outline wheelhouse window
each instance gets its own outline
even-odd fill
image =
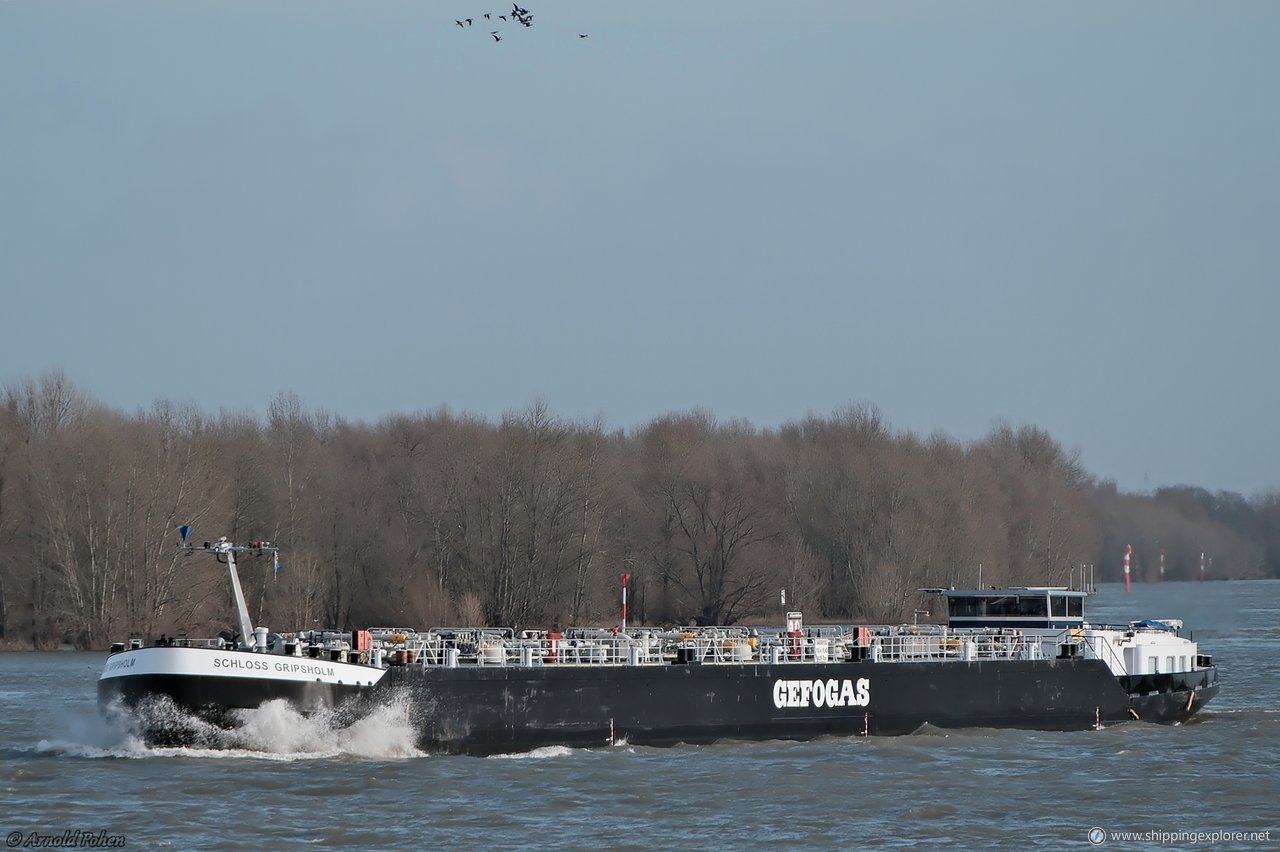
[[[1048,616],[1048,599],[1045,595],[1023,596],[1014,596],[1008,615],[1021,617],[1044,618]]]
[[[1052,605],[1052,613],[1054,618],[1083,618],[1083,598],[1076,596],[1056,595],[1051,597]]]
[[[985,599],[967,597],[949,598],[949,616],[954,617],[979,617],[987,615],[985,603]]]
[[[1046,618],[1048,614],[1048,600],[1045,595],[1005,595],[986,598],[976,597],[958,597],[949,599],[949,615],[954,618],[974,618],[979,617],[1002,618]]]

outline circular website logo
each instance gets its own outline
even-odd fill
[[[1090,843],[1094,845],[1100,845],[1106,841],[1106,834],[1105,830],[1099,827],[1095,827],[1090,829],[1087,836]]]

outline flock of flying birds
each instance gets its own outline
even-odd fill
[[[533,13],[514,2],[511,12],[495,15],[489,11],[482,14],[483,20],[493,23],[500,21],[529,28],[533,26]],[[473,18],[468,17],[463,19],[455,19],[454,23],[460,28],[465,29],[472,26],[474,22]],[[503,38],[498,29],[489,32],[495,43],[501,42]],[[587,34],[579,33],[578,38],[583,39],[588,38]]]

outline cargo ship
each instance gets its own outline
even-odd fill
[[[163,637],[149,646],[137,639],[113,644],[97,685],[103,711],[127,714],[151,743],[183,742],[191,731],[150,710],[163,705],[223,727],[236,726],[242,712],[281,699],[303,712],[335,709],[357,719],[379,703],[407,699],[419,747],[426,751],[484,755],[524,751],[544,746],[664,745],[716,741],[902,735],[925,726],[1081,730],[1134,721],[1180,723],[1197,714],[1219,691],[1217,667],[1174,619],[1144,620],[1122,625],[1092,625],[1083,617],[1086,592],[1058,587],[930,589],[946,603],[947,624],[807,626],[795,611],[778,627],[626,627],[592,628],[519,631],[489,627],[274,631],[252,625],[237,571],[237,557],[278,554],[270,542],[193,544],[183,527],[182,552],[211,555],[226,566],[239,631],[208,640]]]

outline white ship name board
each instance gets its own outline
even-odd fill
[[[379,681],[385,673],[384,669],[342,662],[269,654],[198,648],[149,647],[117,653],[108,658],[99,679],[156,675],[208,677],[251,677],[275,680],[302,681],[365,685]]]
[[[869,678],[860,678],[855,682],[849,679],[805,680],[775,680],[773,687],[773,700],[776,708],[866,707],[869,703]]]

